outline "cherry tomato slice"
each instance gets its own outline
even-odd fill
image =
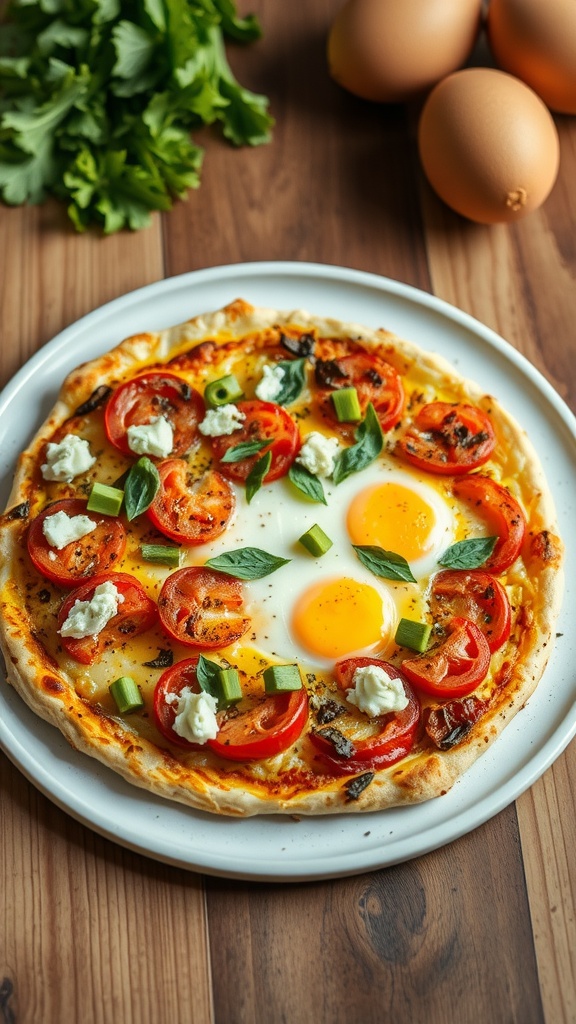
[[[77,586],[81,581],[96,574],[111,571],[122,557],[126,546],[126,534],[123,524],[119,519],[87,511],[87,503],[79,499],[63,499],[48,506],[31,522],[27,537],[28,552],[34,566],[46,579],[65,587]],[[84,515],[97,524],[95,530],[59,550],[51,546],[44,535],[43,526],[46,519],[60,511],[71,517]]]
[[[188,464],[182,459],[169,459],[159,464],[160,489],[147,512],[148,517],[157,529],[166,536],[178,542],[195,545],[210,542],[224,532],[235,510],[235,496],[231,485],[217,472],[207,472],[199,482],[188,482]]]
[[[432,580],[430,595],[430,607],[433,618],[443,624],[455,617],[465,618],[474,622],[481,630],[485,636],[492,654],[497,651],[509,637],[511,630],[511,613],[510,604],[504,587],[490,574],[481,570],[443,570],[435,575]]]
[[[316,364],[316,382],[318,386],[318,398],[322,415],[338,426],[344,428],[349,425],[340,424],[336,416],[331,396],[334,391],[344,387],[356,387],[361,411],[364,417],[368,404],[372,403],[384,432],[388,431],[400,421],[403,412],[405,400],[404,390],[400,376],[394,367],[376,355],[359,352],[335,360],[321,361]]]
[[[490,534],[498,536],[498,540],[490,556],[484,564],[483,568],[490,573],[501,574],[512,565],[520,553],[526,532],[526,519],[520,506],[507,489],[487,476],[475,474],[454,482],[453,493],[470,504],[487,523]]]
[[[105,412],[105,429],[109,442],[126,455],[133,455],[127,440],[128,426],[149,424],[156,417],[163,416],[170,422],[173,429],[174,441],[171,456],[182,455],[190,449],[197,438],[198,423],[203,419],[205,410],[203,397],[182,378],[168,372],[148,372],[123,383],[114,391],[107,404]]]
[[[162,627],[170,637],[188,646],[216,650],[226,647],[242,636],[250,627],[250,618],[242,615],[243,589],[240,581],[213,570],[199,566],[178,569],[167,577],[160,592],[158,606]]]
[[[297,425],[287,411],[281,406],[255,399],[237,403],[238,409],[244,413],[245,418],[240,428],[229,435],[211,438],[212,450],[216,460],[221,460],[229,449],[245,442],[270,440],[270,444],[265,446],[254,455],[237,462],[221,463],[219,468],[227,477],[240,482],[245,481],[256,462],[270,451],[272,455],[271,467],[264,479],[264,483],[269,483],[285,475],[292,464],[301,446],[301,441]]]
[[[424,724],[426,733],[437,747],[442,750],[448,750],[462,742],[475,724],[482,716],[488,707],[488,702],[472,695],[466,697],[453,699],[439,706],[426,708],[424,714]]]
[[[227,760],[240,761],[256,760],[273,757],[289,748],[301,735],[308,718],[308,698],[306,690],[302,689],[295,691],[268,695],[253,699],[250,709],[224,712],[218,716],[221,723],[217,738],[206,743],[214,753]]]
[[[202,745],[193,743],[178,734],[173,727],[177,712],[175,705],[167,702],[167,696],[171,694],[179,695],[184,688],[188,687],[194,692],[201,692],[196,673],[199,657],[195,657],[178,662],[166,670],[160,677],[155,688],[153,702],[153,713],[156,726],[161,734],[172,743],[185,749],[202,749]]]
[[[410,685],[399,670],[387,662],[366,657],[355,657],[338,662],[335,667],[335,676],[338,686],[344,691],[353,687],[353,677],[357,668],[374,665],[383,667],[390,676],[401,680],[409,702],[405,710],[384,714],[377,719],[382,729],[372,737],[355,741],[353,736],[345,736],[353,743],[353,753],[348,757],[337,754],[334,744],[319,732],[311,732],[310,739],[320,755],[322,764],[333,774],[350,774],[370,770],[378,770],[396,763],[408,753],[413,744],[420,717],[420,707],[419,702]],[[338,719],[334,725],[338,729]]]
[[[483,410],[470,405],[435,402],[422,407],[417,414],[413,425],[398,442],[398,449],[407,460],[418,468],[433,473],[450,475],[467,473],[486,462],[495,448],[496,440],[493,428],[489,418]]]
[[[465,696],[472,692],[486,676],[490,663],[490,649],[483,633],[474,622],[460,617],[454,617],[448,625],[448,636],[423,654],[403,661],[402,670],[407,677],[419,690],[437,697],[454,697]]]
[[[111,619],[99,634],[82,638],[62,637],[60,642],[70,656],[84,664],[92,664],[109,648],[118,649],[132,637],[140,634],[153,626],[157,619],[157,609],[155,603],[147,595],[144,589],[133,576],[123,573],[104,573],[92,577],[70,593],[63,603],[58,616],[58,629],[59,631],[76,601],[90,601],[97,587],[106,582],[114,584],[124,600],[119,605],[117,614]]]

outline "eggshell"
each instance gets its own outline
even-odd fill
[[[534,89],[549,107],[558,112],[576,114],[576,0],[491,0],[487,23],[490,46],[497,63],[503,69],[519,77]]]
[[[553,120],[546,106],[530,88],[515,77],[494,69],[470,68],[450,75],[435,87],[425,103],[419,123],[418,142],[422,165],[429,182],[441,198],[456,211],[474,221],[488,223],[515,221],[540,206],[550,192],[556,179],[559,163],[559,139]]]
[[[348,0],[335,17],[328,39],[328,63],[331,76],[346,89],[364,99],[380,102],[399,102],[427,90],[443,77],[464,64],[474,45],[481,19],[482,0]]]

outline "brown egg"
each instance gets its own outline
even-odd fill
[[[482,0],[347,0],[335,18],[328,38],[328,63],[331,76],[344,88],[364,99],[380,102],[394,102],[403,101],[428,89],[443,77],[463,65],[470,54],[477,36],[481,17]]]
[[[418,142],[421,161],[428,180],[440,197],[452,208],[469,219],[482,223],[511,222],[524,216],[541,205],[553,187],[559,167],[559,139],[553,120],[546,106],[530,88],[516,78],[501,71],[484,68],[470,68],[452,74],[437,85],[425,103],[419,123]]]
[[[487,24],[491,48],[498,65],[503,69],[519,77],[534,89],[549,107],[558,112],[576,114],[576,0],[491,0]]]

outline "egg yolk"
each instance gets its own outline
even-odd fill
[[[333,659],[374,646],[386,638],[387,630],[384,620],[383,597],[372,587],[349,577],[316,582],[300,597],[292,616],[292,630],[299,643],[310,652],[324,658]]]
[[[392,481],[372,486],[359,493],[350,504],[347,515],[347,530],[353,543],[361,545],[375,545],[403,556],[408,561],[415,560],[427,554],[432,546],[432,536],[436,521],[435,511],[418,493],[406,486]]]

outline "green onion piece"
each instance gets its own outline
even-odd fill
[[[126,676],[122,676],[115,680],[109,687],[109,691],[117,705],[118,709],[121,714],[126,714],[138,710],[144,706],[144,701],[138,687],[133,678]]]
[[[273,694],[298,690],[302,688],[302,680],[298,666],[294,664],[287,664],[285,665],[273,665],[264,670],[263,676],[266,693]]]
[[[332,547],[333,542],[326,534],[318,524],[314,524],[310,529],[299,538],[299,543],[303,545],[311,554],[318,557],[326,553]]]
[[[124,499],[124,491],[115,487],[96,482],[93,485],[87,504],[87,510],[111,516],[118,516]]]
[[[180,566],[181,550],[179,547],[173,545],[141,544],[141,554],[143,559],[148,562],[165,565],[176,568]]]
[[[210,407],[214,408],[235,402],[243,397],[243,392],[236,377],[230,374],[209,383],[205,386],[204,397],[206,402]]]
[[[408,647],[420,653],[425,652],[427,648],[432,629],[431,625],[418,621],[412,620],[405,618],[401,618],[399,622],[395,636],[395,642],[400,646]]]
[[[237,702],[243,697],[238,670],[232,668],[220,670],[217,675],[218,699],[218,703],[225,707]]]
[[[362,415],[357,391],[355,387],[346,387],[334,391],[331,395],[332,402],[339,422],[356,422],[362,420]]]

